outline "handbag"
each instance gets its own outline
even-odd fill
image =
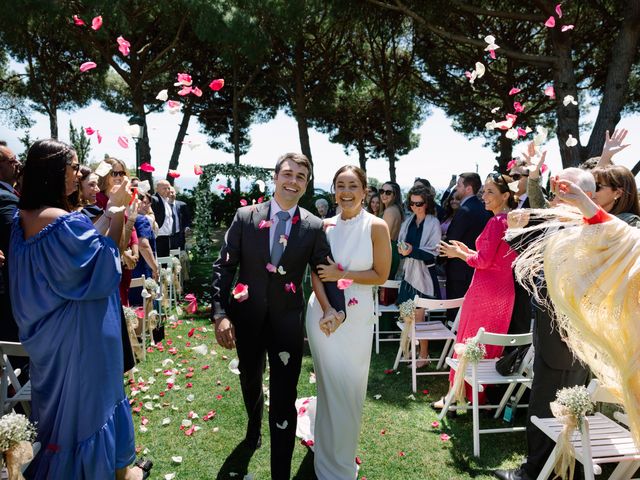
[[[517,373],[518,372],[529,349],[530,345],[523,345],[516,347],[498,360],[495,364],[495,368],[498,373],[504,376],[509,376]]]
[[[380,287],[379,290],[379,301],[380,305],[387,306],[395,304],[398,296],[398,289],[394,288]]]

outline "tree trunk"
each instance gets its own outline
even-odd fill
[[[556,132],[561,155],[563,168],[574,167],[578,166],[581,162],[579,131],[579,108],[571,104],[565,107],[562,102],[566,95],[570,95],[577,99],[577,86],[572,58],[571,34],[563,33],[558,29],[549,29],[554,52],[557,58],[553,69],[555,100],[549,100],[556,102],[557,121]],[[578,141],[578,145],[570,148],[565,144],[570,134]]]
[[[625,104],[629,85],[630,72],[637,54],[640,40],[640,0],[628,0],[624,9],[625,17],[615,43],[612,49],[611,59],[608,69],[604,92],[598,114],[585,150],[584,159],[600,155],[604,144],[607,129],[612,133],[620,119],[620,113]]]
[[[233,123],[232,128],[232,138],[234,150],[234,164],[239,167],[240,164],[240,156],[239,133],[239,114],[238,110],[239,106],[238,97],[238,82],[237,63],[234,55],[233,68],[233,82],[232,105],[232,119]],[[240,177],[235,177],[235,191],[240,195]]]
[[[132,99],[134,114],[143,120],[143,134],[138,144],[139,152],[139,158],[137,158],[137,168],[136,175],[142,180],[148,180],[153,190],[153,177],[151,172],[146,172],[139,170],[140,165],[147,163],[151,164],[151,158],[147,123],[142,92],[138,91],[133,94]]]
[[[187,102],[183,112],[183,117],[174,145],[168,168],[170,170],[176,170],[179,164],[179,159],[183,145],[183,144],[192,114],[191,102]],[[167,173],[166,179],[172,186],[176,180]]]
[[[308,130],[308,122],[306,108],[306,100],[304,80],[304,41],[301,33],[295,47],[295,62],[293,71],[295,86],[295,104],[292,109],[297,122],[300,144],[302,153],[310,160],[313,169],[313,161],[311,152],[309,135]],[[310,179],[304,197],[304,202],[310,204],[314,194],[314,186],[313,175],[310,175]]]
[[[366,164],[367,162],[365,144],[364,146],[364,141],[360,140],[361,141],[358,141],[357,149],[359,156],[359,162],[360,168],[366,172]]]
[[[48,112],[49,121],[51,138],[58,139],[58,133],[57,110],[57,106],[53,105],[47,108]]]
[[[498,172],[503,173],[507,173],[507,165],[512,158],[513,152],[513,142],[504,135],[504,133],[501,133],[498,139],[498,143],[499,155],[495,158],[498,162]]]

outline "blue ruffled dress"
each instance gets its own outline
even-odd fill
[[[123,388],[123,362],[120,308],[118,289],[121,273],[118,249],[112,240],[99,234],[85,214],[74,212],[59,217],[37,234],[25,240],[18,214],[14,217],[9,254],[10,288],[14,314],[20,331],[20,339],[30,356],[30,371],[32,390],[32,420],[37,422],[38,439],[43,447],[26,472],[28,479],[114,479],[116,470],[131,464],[135,457],[135,442],[130,407]]]

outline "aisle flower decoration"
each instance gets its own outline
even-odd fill
[[[413,300],[409,299],[399,305],[399,315],[400,319],[404,324],[404,329],[402,330],[400,342],[403,354],[405,359],[409,357],[410,343],[410,331],[415,320],[415,312],[416,308]]]
[[[173,277],[173,286],[177,296],[182,295],[182,286],[180,282],[180,274],[182,270],[182,266],[181,259],[177,257],[172,257],[172,266],[174,274]]]
[[[568,478],[572,480],[574,476],[575,464],[575,450],[570,440],[576,430],[581,430],[585,415],[593,410],[594,404],[587,389],[583,386],[577,386],[569,388],[564,388],[558,391],[556,395],[556,400],[550,404],[551,410],[554,417],[564,426],[557,442],[558,452],[554,469],[555,474],[563,479]]]
[[[3,461],[7,468],[9,476],[9,480],[24,480],[21,470],[22,465],[30,461],[33,457],[33,452],[32,443],[35,439],[36,435],[36,427],[23,414],[10,413],[0,417],[0,449],[3,454]]]
[[[484,345],[477,342],[474,337],[467,339],[464,344],[458,343],[455,345],[454,350],[457,355],[459,360],[458,367],[455,373],[452,389],[454,397],[458,403],[463,403],[465,399],[464,379],[467,367],[470,364],[476,364],[486,356],[486,349]]]
[[[128,334],[132,347],[133,345],[134,354],[138,359],[142,359],[143,350],[144,346],[139,343],[137,338],[137,334],[136,330],[140,327],[139,326],[138,316],[135,309],[130,307],[123,307],[124,313],[127,329]]]

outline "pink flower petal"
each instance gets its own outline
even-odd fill
[[[93,69],[97,67],[97,65],[95,62],[89,61],[88,62],[84,62],[80,67],[80,72],[84,72],[83,73],[89,70]]]
[[[172,100],[168,100],[167,102],[167,106],[170,108],[178,108],[181,104],[180,102]]]
[[[292,282],[285,284],[284,288],[287,293],[296,293],[296,287],[294,283]]]
[[[472,77],[472,75],[470,71],[465,71],[464,74],[465,75],[467,79],[471,79]]]
[[[437,428],[441,425],[440,424],[438,421],[434,421],[431,423],[431,427],[433,428]]]
[[[258,228],[260,229],[269,228],[272,226],[272,222],[267,220],[263,220],[259,222],[259,224]]]
[[[123,56],[128,56],[130,53],[130,43],[121,36],[117,37],[117,42],[119,46],[118,50],[120,51]]]
[[[555,27],[556,22],[554,17],[552,16],[550,16],[547,20],[544,25],[549,28],[551,28]]]
[[[508,95],[512,96],[520,92],[522,90],[513,86],[508,93]]]
[[[548,169],[548,166],[545,164],[543,164],[540,169],[541,174],[545,173]]]
[[[513,114],[507,114],[506,113],[505,118],[513,124],[517,119],[517,115]]]
[[[356,298],[352,298],[348,300],[347,306],[353,306],[358,304],[359,303],[357,299]]]
[[[125,148],[125,149],[129,147],[129,143],[127,138],[123,136],[119,136],[117,140],[118,144],[123,148]]]
[[[558,18],[562,18],[563,12],[562,14],[561,4],[557,4],[555,7],[555,11],[558,17]]]
[[[489,52],[490,58],[495,59],[496,59],[496,54],[495,50],[489,50]]]
[[[232,294],[236,300],[240,303],[248,299],[249,298],[248,289],[248,285],[243,284],[239,282],[238,282],[232,292]]]
[[[192,87],[188,86],[183,86],[181,90],[178,93],[179,96],[185,96],[192,92]]]
[[[90,136],[94,134],[95,132],[95,130],[91,127],[85,127],[85,133]]]
[[[150,164],[146,162],[140,165],[140,170],[145,172],[150,173],[155,171],[155,168]]]
[[[337,281],[337,285],[338,289],[344,290],[346,289],[353,284],[353,280],[352,279],[348,279],[342,278],[344,279],[340,279]]]
[[[203,174],[203,170],[202,167],[196,164],[195,166],[194,164],[194,174],[197,175],[201,175]]]
[[[517,160],[518,159],[512,159],[512,160],[508,162],[507,166],[507,170],[510,170],[516,166]]]
[[[248,203],[246,199],[240,199],[240,202],[239,202],[241,206],[247,206]]]
[[[203,93],[201,89],[197,87],[193,87],[191,93],[196,96],[199,97],[201,97]]]
[[[518,136],[521,137],[526,137],[528,133],[526,130],[520,127],[518,127],[517,130]]]
[[[568,25],[563,25],[561,28],[561,32],[565,32],[574,29],[574,25],[570,24]]]
[[[96,132],[98,143],[99,144],[101,143],[103,138],[100,132],[101,131],[96,131]]]
[[[215,79],[209,84],[209,88],[214,91],[218,91],[221,90],[224,86],[224,79]]]
[[[544,93],[545,95],[550,97],[550,99],[556,99],[554,87],[551,85],[549,86],[548,86],[544,89]]]
[[[85,22],[77,15],[73,15],[73,20],[75,25],[77,26],[81,26],[85,25]]]
[[[95,31],[99,30],[101,27],[103,23],[103,21],[102,16],[98,16],[93,18],[91,28]]]
[[[298,215],[294,215],[291,220],[293,225],[294,225],[300,221],[300,216]]]
[[[181,85],[188,86],[192,85],[192,76],[186,73],[178,73],[177,76],[177,80]]]
[[[262,196],[258,198],[257,203],[260,204],[264,201],[264,197]]]
[[[450,436],[448,434],[444,433],[440,435],[440,437],[441,441],[445,442],[450,440]]]
[[[168,176],[172,178],[178,178],[180,177],[180,173],[175,170],[170,169],[169,171],[168,169]]]
[[[266,267],[267,271],[271,273],[275,273],[277,270],[277,269],[273,264],[269,263],[267,263]]]
[[[520,102],[514,102],[513,106],[516,113],[520,113],[524,111],[524,108]]]

